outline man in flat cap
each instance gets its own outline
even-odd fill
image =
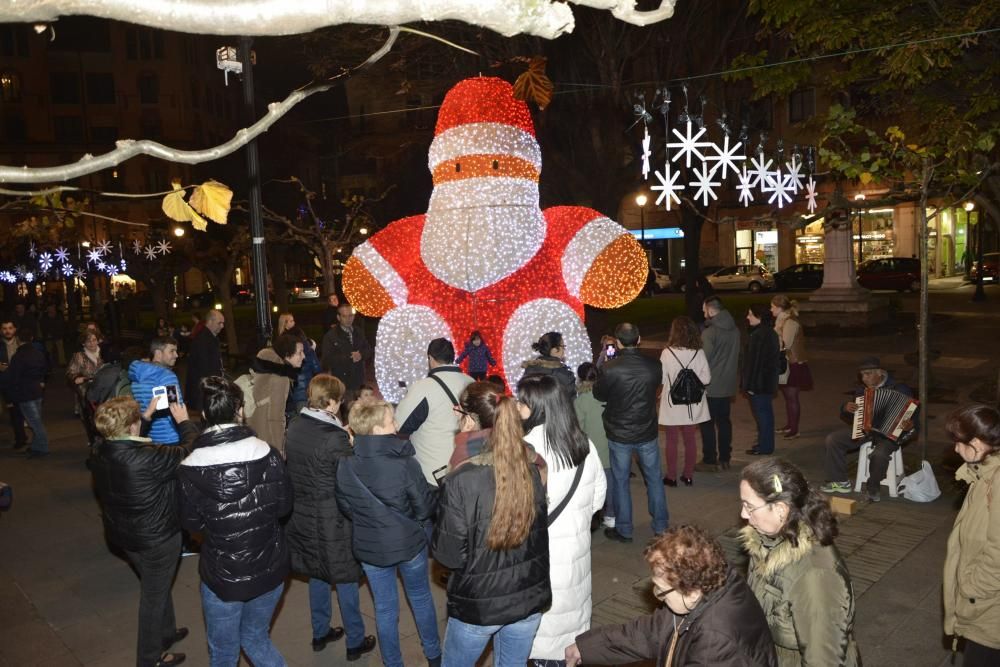
[[[910,420],[902,422],[903,432],[896,442],[877,433],[870,433],[856,440],[852,440],[852,426],[836,429],[825,438],[825,472],[828,482],[820,489],[825,493],[849,493],[853,491],[853,486],[848,470],[847,454],[858,450],[868,441],[872,442],[867,485],[867,497],[870,502],[877,502],[881,499],[879,486],[886,476],[893,453],[916,433],[913,424]],[[878,357],[871,356],[863,358],[858,367],[858,377],[861,384],[855,388],[855,398],[841,406],[840,418],[850,425],[858,408],[857,399],[863,395],[866,388],[890,388],[910,396],[914,395],[909,386],[895,380],[882,365]]]

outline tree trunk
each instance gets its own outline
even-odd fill
[[[684,273],[685,297],[685,304],[688,315],[696,322],[701,323],[703,319],[702,303],[706,295],[702,291],[700,271],[700,256],[701,234],[704,220],[687,206],[681,206],[681,228],[684,234],[683,242],[685,265]]]
[[[319,242],[320,251],[318,256],[323,276],[324,289],[323,290],[324,295],[335,294],[337,291],[335,270],[329,242],[324,239]]]

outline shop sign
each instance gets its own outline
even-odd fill
[[[766,220],[752,220],[748,221],[736,221],[736,230],[761,230],[766,231],[772,229],[773,225],[772,221]]]

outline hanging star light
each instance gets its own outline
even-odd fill
[[[93,263],[97,263],[101,262],[102,254],[98,248],[95,248],[88,251],[87,254],[88,262]]]
[[[124,272],[125,271],[127,270],[127,265],[126,260],[122,257],[120,264],[120,270]]]
[[[105,270],[107,265],[103,262],[103,261],[99,260],[96,263],[96,267],[98,271],[103,271]]]
[[[29,244],[29,258],[34,259],[37,255],[36,245],[33,240]]]
[[[110,240],[104,240],[97,243],[96,249],[100,254],[102,256],[109,254],[111,251],[112,244]]]
[[[0,274],[0,281],[8,283],[12,283],[16,282],[17,278],[12,272],[8,271],[2,271]]]
[[[651,141],[651,137],[648,130],[648,127],[644,126],[644,135],[642,143],[642,173],[644,180],[648,180],[648,176],[650,171],[650,162],[651,152],[650,147]]]
[[[55,252],[55,259],[61,264],[65,264],[69,261],[69,257],[68,250],[64,247],[59,247]]]
[[[40,268],[43,272],[47,272],[51,268],[53,264],[53,259],[51,253],[47,252],[41,252],[38,259]]]
[[[19,277],[25,275],[27,268],[23,265],[17,265],[15,268],[15,274]]]
[[[156,259],[157,255],[156,247],[152,245],[148,245],[144,248],[144,252],[147,259],[151,261]]]
[[[701,168],[694,167],[695,181],[687,184],[691,186],[697,186],[697,191],[694,197],[696,202],[699,198],[703,199],[703,205],[707,207],[709,204],[709,196],[713,200],[717,200],[718,198],[714,190],[715,187],[721,186],[721,182],[712,180],[715,174],[715,168],[710,169],[708,163],[703,163]]]
[[[132,242],[132,247],[134,254],[138,255],[142,254],[143,250],[143,245],[142,241],[138,239],[134,239]]]
[[[748,173],[753,179],[751,183],[751,187],[760,189],[762,193],[769,192],[767,188],[770,181],[770,170],[773,160],[769,159],[765,162],[765,157],[763,153],[759,153],[757,157],[751,159],[751,169]]]
[[[772,193],[768,201],[769,205],[776,203],[779,209],[786,203],[792,203],[791,186],[787,174],[781,174],[780,166],[775,172],[772,172]]]
[[[33,272],[29,271],[24,273],[23,277],[25,281],[30,283],[35,281],[35,276]]]
[[[744,207],[748,207],[754,198],[752,192],[753,186],[751,182],[751,174],[744,165],[741,171],[737,176],[739,180],[737,188],[739,191],[739,200],[743,205]]]
[[[85,280],[87,276],[87,275],[86,271],[82,268],[80,268],[76,270],[75,275],[77,279],[81,280]]]
[[[171,253],[171,244],[165,240],[161,240],[157,245],[156,249],[159,254],[164,255]]]
[[[791,162],[786,162],[786,178],[793,194],[797,194],[803,187],[804,176],[801,174],[802,164],[793,156]]]
[[[104,270],[109,277],[113,277],[119,273],[119,268],[114,264],[110,263],[105,265]]]
[[[685,184],[676,182],[680,175],[679,171],[672,171],[669,159],[665,162],[663,174],[659,171],[654,172],[655,177],[659,180],[660,184],[651,186],[651,190],[660,192],[654,205],[658,206],[663,202],[667,211],[672,211],[672,203],[680,205],[680,200],[676,192],[681,191],[685,189]]]
[[[737,142],[734,146],[730,147],[730,138],[727,132],[724,137],[724,142],[722,147],[712,144],[715,147],[716,155],[708,155],[705,160],[710,160],[717,163],[713,169],[721,168],[721,178],[725,180],[730,168],[734,174],[739,174],[739,168],[737,163],[746,160],[746,156],[738,153],[742,146],[742,142]]]
[[[811,175],[806,185],[806,189],[807,207],[810,213],[810,214],[815,213],[817,206],[817,200],[816,182]]]
[[[686,125],[686,134],[681,134],[676,128],[672,130],[673,134],[681,141],[666,144],[668,148],[677,148],[678,152],[673,156],[672,161],[676,161],[682,157],[685,157],[685,167],[691,168],[691,158],[695,157],[700,161],[704,162],[706,158],[699,149],[715,146],[711,142],[706,141],[700,142],[697,140],[706,133],[706,128],[702,127],[695,135],[692,135],[693,127],[692,123],[689,119]]]
[[[64,276],[68,278],[73,276],[75,271],[74,267],[71,264],[67,263],[62,265],[61,269]]]

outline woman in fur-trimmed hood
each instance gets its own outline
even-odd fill
[[[740,492],[742,505],[741,516],[750,523],[740,532],[743,544],[750,557],[748,581],[767,617],[780,667],[819,665],[826,667],[860,667],[861,661],[853,631],[855,608],[853,588],[846,565],[833,543],[837,530],[836,521],[824,497],[810,487],[799,469],[782,459],[764,459],[747,466],[741,474]]]

